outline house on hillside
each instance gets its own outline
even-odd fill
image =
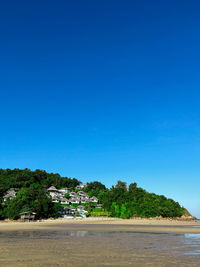
[[[77,193],[75,192],[69,192],[70,197],[78,197]]]
[[[81,203],[85,203],[89,201],[89,196],[81,196],[80,199],[81,199]]]
[[[98,203],[98,199],[94,196],[90,198],[90,201],[93,202]]]
[[[95,208],[99,208],[100,210],[102,208],[102,204],[97,204]]]
[[[70,192],[71,191],[67,188],[62,188],[58,190],[62,195],[64,195]]]
[[[76,210],[77,210],[81,217],[86,217],[86,214],[89,212],[86,211],[84,206],[80,205],[79,205]]]
[[[57,196],[58,194],[58,190],[53,186],[52,186],[47,189],[47,190],[51,197]]]
[[[75,209],[71,207],[61,207],[60,211],[59,211],[58,215],[64,218],[71,218],[75,216]]]
[[[3,197],[3,199],[4,203],[7,199],[12,199],[16,197],[17,193],[15,190],[16,189],[10,188],[12,189],[9,189]]]
[[[70,201],[66,198],[61,198],[60,201],[61,204],[70,204]]]
[[[52,202],[57,203],[61,202],[60,201],[60,199],[56,196],[51,196]]]
[[[57,193],[58,191],[59,190],[55,188],[57,187],[52,186],[48,188],[47,191],[50,192]]]
[[[80,196],[86,196],[87,194],[87,193],[83,191],[79,191],[76,193]]]
[[[63,197],[63,196],[61,192],[58,192],[60,191],[53,186],[52,186],[47,189],[47,190],[49,194],[53,200],[53,202],[58,202],[61,200],[59,199]]]
[[[69,199],[70,203],[73,204],[79,204],[81,200],[80,199],[79,197],[73,197]]]
[[[80,199],[80,203],[86,203],[87,201],[85,198],[81,197]]]
[[[80,198],[80,202],[83,203],[87,203],[85,202],[89,201],[89,197],[88,194],[82,191],[78,191],[78,193],[76,194],[78,194]]]
[[[80,190],[81,189],[85,188],[87,185],[87,183],[83,184],[84,183],[80,183],[80,184],[76,186],[76,189]]]

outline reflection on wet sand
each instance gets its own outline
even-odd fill
[[[0,231],[0,266],[93,266],[143,266],[147,265],[164,266],[200,266],[200,261],[199,257],[200,249],[200,234],[169,233],[149,232],[141,232],[126,226],[122,231],[122,227],[101,225],[97,227],[90,225],[69,225],[56,226],[44,229],[9,231]]]

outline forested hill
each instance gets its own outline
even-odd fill
[[[8,169],[0,169],[0,218],[18,218],[21,212],[28,209],[36,212],[38,218],[56,217],[59,209],[59,203],[53,203],[46,190],[44,190],[54,185],[57,188],[68,188],[72,191],[78,191],[77,187],[81,182],[75,178],[62,177],[58,174],[48,173],[41,170],[32,171],[28,169],[21,170],[17,169],[12,170]],[[80,190],[87,192],[90,197],[96,196],[101,204],[103,209],[112,217],[128,218],[135,217],[154,217],[158,216],[167,217],[179,217],[185,214],[185,209],[177,202],[171,199],[151,193],[149,193],[143,189],[138,187],[136,183],[132,183],[127,187],[125,182],[120,181],[110,189],[101,183],[96,181],[96,182],[87,183],[87,186]],[[12,188],[17,189],[17,194],[14,198],[3,201],[3,197],[7,191]]]

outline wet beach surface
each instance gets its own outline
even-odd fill
[[[190,233],[192,226],[148,226],[134,225],[80,224],[71,224],[57,224],[41,226],[40,229],[22,229],[6,231],[0,231],[0,266],[94,266],[189,266],[200,266],[200,233]],[[176,232],[181,227],[184,233]],[[172,227],[174,232],[168,232]]]

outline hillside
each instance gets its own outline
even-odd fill
[[[162,195],[157,195],[153,193],[150,193],[143,189],[138,187],[136,183],[132,183],[127,187],[125,182],[120,181],[110,189],[101,183],[96,181],[94,182],[88,183],[84,186],[80,186],[81,182],[75,178],[62,177],[58,174],[48,173],[41,170],[32,171],[28,169],[21,170],[17,169],[12,170],[8,169],[0,169],[0,218],[3,219],[7,218],[18,219],[21,213],[28,210],[36,212],[38,218],[42,218],[57,217],[61,208],[63,200],[53,199],[52,195],[47,194],[49,187],[56,187],[57,191],[67,190],[72,194],[71,198],[67,193],[62,197],[70,202],[73,195],[84,195],[88,197],[83,204],[80,197],[77,203],[85,205],[87,206],[88,214],[94,214],[96,210],[96,206],[92,202],[93,200],[101,204],[103,214],[108,214],[109,216],[122,218],[141,217],[155,217],[159,216],[166,217],[180,217],[185,214],[185,209],[177,202]]]

